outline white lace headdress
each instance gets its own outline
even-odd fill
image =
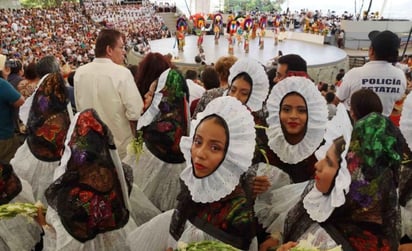
[[[400,129],[407,143],[409,148],[412,152],[412,94],[409,94],[404,101],[402,112],[400,120]]]
[[[294,77],[288,77],[275,85],[270,94],[266,103],[269,114],[267,121],[269,127],[267,131],[267,135],[269,139],[268,145],[277,155],[281,161],[291,164],[296,164],[313,154],[322,141],[324,136],[328,119],[326,100],[317,89],[312,81],[304,77]],[[305,100],[307,108],[307,126],[305,135],[301,142],[293,145],[287,142],[280,121],[280,109],[281,103],[284,97],[291,92],[295,92],[301,95]]]
[[[245,106],[250,107],[251,111],[257,111],[262,109],[263,103],[267,97],[269,90],[269,82],[268,77],[265,71],[263,66],[257,61],[253,59],[244,58],[239,60],[230,68],[230,72],[228,80],[231,85],[235,77],[244,72],[248,74],[251,78],[253,82],[252,85],[251,92]]]
[[[343,135],[345,142],[345,148],[340,157],[340,167],[335,178],[335,183],[330,194],[325,195],[314,186],[312,190],[306,195],[303,201],[304,207],[312,219],[318,222],[323,222],[329,218],[335,208],[342,206],[346,202],[345,195],[349,192],[349,188],[351,183],[351,176],[347,167],[346,157],[350,144],[352,129],[352,125],[349,116],[345,107],[343,104],[339,104],[338,107],[337,112],[333,119],[329,122],[326,134],[325,135],[325,145],[319,148],[319,149],[315,154],[318,159],[324,158],[328,149],[333,145],[333,140]]]
[[[179,176],[189,188],[193,201],[197,202],[206,203],[217,201],[231,193],[239,183],[240,176],[247,171],[251,165],[255,147],[255,141],[256,133],[255,133],[253,116],[241,102],[232,97],[224,96],[215,99],[208,104],[205,110],[197,115],[197,119],[191,121],[191,132],[189,137],[182,137],[180,146],[186,160],[187,166]],[[196,129],[203,119],[214,114],[219,116],[226,122],[228,130],[229,142],[224,159],[216,170],[208,176],[201,178],[195,177],[193,170],[191,159],[191,148]]]

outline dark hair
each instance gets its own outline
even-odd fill
[[[335,153],[338,158],[338,163],[340,163],[342,159],[341,160],[341,155],[345,149],[346,142],[345,141],[343,136],[341,136],[333,140],[333,144],[335,145]]]
[[[5,67],[11,68],[10,69],[10,74],[15,74],[19,73],[20,69],[21,71],[23,67],[21,62],[19,60],[15,59],[10,59],[5,62]]]
[[[185,75],[185,79],[189,79],[194,80],[198,79],[198,75],[196,71],[192,70],[187,70]]]
[[[217,72],[213,67],[208,66],[202,71],[201,76],[201,80],[203,83],[205,89],[208,90],[215,88],[218,88],[220,85],[219,76]]]
[[[338,81],[342,80],[343,76],[344,78],[345,73],[343,73],[339,72],[336,76],[336,81]]]
[[[137,74],[138,70],[138,65],[137,65],[131,64],[133,65],[128,65],[127,68],[129,69],[133,76],[135,76]]]
[[[360,89],[352,94],[350,102],[351,109],[355,118],[352,119],[358,120],[369,114],[373,112],[376,112],[381,114],[383,110],[383,107],[380,99],[378,95],[373,91],[369,89]]]
[[[307,64],[305,60],[300,56],[296,54],[286,54],[288,55],[281,56],[278,60],[278,64],[285,64],[288,66],[287,71],[300,71],[307,72]]]
[[[277,70],[276,68],[272,68],[270,69],[265,73],[269,76],[268,77],[270,89],[270,91],[275,84],[273,81],[273,80],[276,76]]]
[[[139,91],[143,99],[143,97],[148,91],[152,82],[159,78],[162,73],[166,70],[171,67],[170,62],[165,56],[159,53],[148,53],[139,64],[138,67],[139,69],[137,73],[134,77]]]
[[[32,62],[28,64],[25,68],[24,73],[24,77],[29,80],[33,80],[37,78],[38,74],[37,76],[36,67],[36,63]]]
[[[36,69],[37,75],[41,78],[47,74],[49,73],[53,73],[60,72],[60,66],[57,60],[54,56],[50,55],[46,56],[45,56],[38,61],[36,65]]]
[[[325,94],[325,98],[328,104],[333,102],[334,98],[335,98],[335,94],[332,92],[328,92]]]
[[[253,81],[249,74],[245,72],[242,72],[240,73],[233,78],[232,83],[230,83],[231,86],[233,82],[238,79],[242,79],[249,83],[251,86],[252,88],[253,86]]]
[[[123,37],[122,33],[119,31],[111,29],[104,29],[102,30],[101,30],[97,38],[95,48],[95,56],[98,57],[102,57],[106,56],[106,49],[108,45],[110,48],[114,48],[116,45],[119,38]]]
[[[75,71],[71,71],[73,72],[70,72],[67,78],[67,80],[69,84],[69,85],[73,87],[74,85],[74,79]]]

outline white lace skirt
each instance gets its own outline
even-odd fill
[[[254,209],[259,222],[265,227],[267,232],[273,233],[278,232],[283,232],[284,222],[289,211],[293,207],[298,203],[305,188],[309,182],[305,182],[289,184],[267,192],[270,194],[269,198],[261,199],[258,196],[255,202]]]
[[[27,217],[19,215],[12,218],[0,220],[0,250],[5,251],[12,250],[10,251],[19,250],[32,250],[36,244],[41,240],[41,236],[42,230],[38,223],[32,218]],[[30,185],[25,181],[21,179],[22,186],[22,190],[10,203],[20,202],[24,202],[33,203],[34,201]]]
[[[26,140],[23,145],[18,149],[14,157],[10,162],[16,174],[22,179],[26,180],[31,186],[33,190],[34,200],[40,200],[43,204],[47,206],[47,201],[44,194],[45,191],[53,181],[53,177],[55,169],[59,166],[59,161],[49,162],[42,161],[38,159],[32,154]]]
[[[173,211],[172,209],[157,216],[150,221],[137,228],[136,230],[130,233],[127,239],[132,251],[143,251],[147,250],[156,251],[163,251],[170,247],[176,250],[178,242],[169,234],[169,228]],[[185,243],[198,242],[208,240],[217,240],[217,239],[209,235],[196,227],[187,221],[185,227],[185,229],[179,241]],[[249,251],[257,251],[258,249],[257,239],[255,237],[251,244]]]
[[[405,206],[406,207],[402,207],[401,205],[401,212],[402,234],[401,236],[407,235],[410,238],[412,238],[412,200],[409,200]]]
[[[139,226],[150,220],[157,215],[161,213],[161,211],[155,206],[153,204],[146,196],[140,188],[135,184],[133,184],[131,193],[129,199],[131,208],[130,212],[130,216],[132,217],[135,222],[137,226]]]
[[[137,163],[136,156],[130,153],[122,160],[133,168],[134,182],[144,193],[153,204],[161,211],[166,211],[174,208],[177,204],[176,198],[180,190],[180,185],[179,176],[181,172],[186,166],[185,162],[183,163],[175,164],[167,163],[159,159],[150,152],[144,144],[143,147],[143,151]]]
[[[82,243],[72,237],[66,230],[62,224],[56,211],[49,206],[46,216],[46,220],[54,229],[48,228],[45,229],[44,244],[44,251],[120,251],[129,251],[130,249],[126,242],[127,234],[136,229],[136,225],[131,217],[128,223],[123,228],[99,234],[93,239]]]

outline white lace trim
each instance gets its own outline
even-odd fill
[[[274,86],[268,98],[267,107],[269,114],[267,121],[269,125],[267,132],[269,140],[268,145],[277,155],[281,161],[291,164],[296,164],[310,156],[319,146],[322,141],[325,131],[328,119],[328,113],[325,99],[317,89],[312,81],[303,77],[288,77]],[[297,92],[304,98],[307,106],[308,117],[306,133],[302,141],[292,146],[286,139],[281,126],[279,114],[280,110],[280,105],[285,95],[291,92]]]
[[[266,73],[263,66],[257,61],[249,58],[248,59],[244,58],[237,61],[230,69],[229,81],[230,85],[231,85],[234,78],[239,74],[245,72],[250,76],[253,82],[252,91],[246,104],[252,111],[257,111],[261,109],[263,105],[263,101],[266,100],[269,90],[269,81]]]
[[[340,168],[336,177],[334,187],[329,195],[324,195],[314,186],[312,190],[306,195],[303,201],[304,207],[309,214],[310,218],[318,222],[323,222],[329,218],[335,208],[342,206],[345,202],[345,194],[349,193],[349,189],[351,182],[351,176],[347,168],[346,155],[349,148],[352,130],[352,126],[345,107],[343,104],[339,104],[337,113],[334,118],[330,121],[325,137],[325,145],[320,148],[316,153],[316,157],[320,159],[324,158],[327,151],[333,143],[333,140],[343,135],[345,142],[345,150],[342,152],[341,157]]]
[[[236,187],[239,183],[240,176],[247,171],[252,162],[255,145],[255,133],[253,116],[241,102],[232,97],[220,97],[211,101],[207,106],[205,110],[197,115],[197,119],[191,122],[191,132],[189,137],[182,137],[180,146],[186,160],[187,166],[180,175],[181,178],[189,188],[192,198],[196,202],[207,203],[216,201],[230,194]],[[229,144],[225,158],[219,167],[209,176],[202,178],[197,178],[194,176],[190,151],[195,131],[199,123],[208,115],[216,114],[225,120],[229,130]]]
[[[400,120],[400,129],[404,137],[409,148],[412,152],[412,94],[409,94],[406,98],[404,102],[403,108]]]
[[[160,75],[157,85],[151,104],[138,120],[137,127],[136,129],[138,130],[145,126],[146,126],[153,122],[154,118],[158,115],[159,111],[159,107],[158,107],[163,97],[161,90],[165,87],[167,78],[170,71],[170,67]]]
[[[329,121],[327,123],[327,128],[324,137],[325,142],[315,153],[316,158],[319,160],[323,159],[326,155],[326,153],[330,147],[333,143],[333,140],[345,134],[344,138],[347,145],[349,144],[350,136],[352,132],[353,128],[349,115],[343,103],[339,103],[337,107],[336,115]]]

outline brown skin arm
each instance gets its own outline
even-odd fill
[[[129,121],[131,131],[133,136],[134,136],[135,138],[136,134],[137,121]]]
[[[256,196],[257,195],[261,194],[267,191],[271,185],[267,176],[256,176],[253,181],[253,192]]]

